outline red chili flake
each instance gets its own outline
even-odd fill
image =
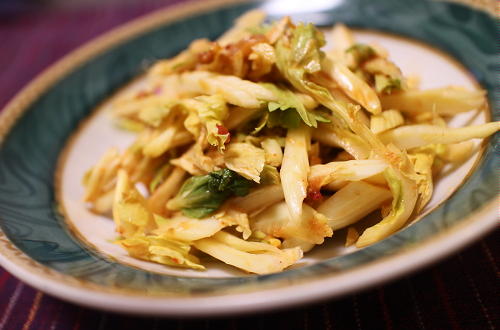
[[[216,125],[216,126],[218,130],[218,134],[223,135],[229,134],[229,132],[227,128],[219,124]]]
[[[175,263],[180,264],[180,261],[176,258],[172,258],[172,261]]]
[[[323,197],[320,191],[318,190],[309,190],[308,193],[307,197],[312,200],[315,201],[321,200]]]
[[[230,133],[226,127],[222,125],[218,124],[216,125],[218,132],[218,134],[221,135],[227,135],[227,138],[225,143],[229,143],[230,141]]]

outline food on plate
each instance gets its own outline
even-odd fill
[[[311,24],[293,23],[288,16],[271,24],[264,24],[265,15],[260,11],[250,11],[238,19],[234,27],[216,41],[194,40],[188,48],[173,58],[159,61],[150,68],[141,84],[112,103],[113,113],[119,126],[137,133],[136,141],[123,151],[110,149],[84,176],[85,201],[96,214],[112,214],[119,237],[116,242],[133,257],[170,266],[204,270],[203,258],[207,255],[247,272],[263,274],[281,271],[297,262],[307,252],[342,228],[347,228],[346,246],[366,247],[397,232],[423,209],[432,196],[434,179],[446,163],[461,163],[475,151],[472,139],[484,138],[498,131],[500,122],[465,127],[448,127],[447,120],[460,112],[478,111],[486,105],[485,92],[454,87],[420,90],[407,80],[382,46],[358,43],[347,27],[338,23],[329,35],[330,50],[324,51],[325,35]],[[379,222],[365,228],[353,227],[378,209],[380,214]]]

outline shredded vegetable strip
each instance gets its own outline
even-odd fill
[[[447,144],[457,143],[476,138],[484,138],[494,133],[500,129],[500,122],[493,122],[477,126],[472,126],[457,128],[453,128],[425,125],[411,125],[399,127],[382,134],[381,137],[382,141],[393,144],[403,149],[410,149],[436,143]]]
[[[333,66],[330,73],[332,77],[337,83],[341,89],[345,94],[364,107],[369,113],[378,114],[381,112],[381,106],[380,101],[376,93],[367,83],[350,71],[348,67],[339,62],[332,65]]]
[[[310,190],[318,190],[323,186],[336,180],[351,181],[359,181],[382,172],[389,166],[384,161],[378,160],[350,160],[352,161],[333,162],[326,164],[316,165],[312,166],[308,177]]]
[[[391,194],[387,189],[378,187],[361,181],[356,181],[348,184],[322,203],[316,210],[327,217],[328,223],[333,230],[341,229],[355,223],[380,207],[385,202],[391,199]]]
[[[165,181],[159,187],[148,200],[149,209],[153,212],[157,214],[164,214],[166,210],[166,204],[168,200],[176,194],[185,178],[186,172],[183,168],[175,167],[172,172]]]
[[[302,211],[302,203],[307,194],[307,180],[309,169],[309,163],[307,151],[310,141],[308,128],[304,126],[296,129],[290,129],[287,134],[284,154],[280,174],[285,200],[287,204],[291,219],[297,219],[301,217]]]
[[[391,212],[382,221],[375,225],[366,229],[359,238],[356,244],[357,247],[364,247],[374,243],[392,234],[401,228],[406,222],[412,213],[418,197],[416,184],[411,180],[390,169],[386,173],[386,178],[389,184],[393,197]]]

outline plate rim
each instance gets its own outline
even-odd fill
[[[430,264],[462,248],[493,229],[496,225],[495,198],[459,223],[422,242],[418,245],[394,255],[381,258],[368,264],[318,279],[311,283],[300,283],[295,285],[235,294],[181,298],[177,297],[131,295],[103,292],[102,287],[98,285],[80,281],[70,276],[58,272],[39,263],[14,246],[0,227],[0,265],[22,281],[42,291],[67,301],[104,310],[150,315],[177,316],[198,316],[230,314],[259,311],[273,307],[288,307],[306,302],[342,296],[403,275]],[[0,145],[21,116],[38,97],[75,68],[126,40],[166,23],[176,21],[195,14],[218,8],[256,1],[234,0],[210,0],[208,1],[190,1],[156,10],[150,13],[118,26],[78,47],[45,69],[13,97],[5,106],[0,114]],[[372,272],[373,276],[363,279],[363,272]],[[388,267],[391,271],[375,271]],[[275,291],[277,295],[269,295],[269,291]],[[158,304],[159,300],[166,304]]]
[[[391,256],[387,256],[365,265],[318,279],[312,282],[295,284],[294,286],[281,286],[276,289],[259,290],[238,294],[190,297],[176,297],[133,295],[102,292],[104,287],[75,279],[40,264],[29,257],[12,244],[0,229],[0,265],[19,279],[40,290],[63,300],[93,308],[115,312],[127,312],[143,315],[170,316],[207,316],[241,314],[266,310],[272,308],[281,308],[290,307],[309,302],[338,297],[359,291],[377,284],[383,283],[429,265],[466,246],[493,229],[497,225],[496,210],[496,203],[492,201],[456,225],[403,252]],[[481,222],[476,221],[477,217],[481,218]],[[373,274],[367,278],[366,273]]]

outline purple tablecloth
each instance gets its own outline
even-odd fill
[[[102,312],[70,304],[42,293],[19,281],[0,267],[0,330],[24,329],[248,329],[399,329],[493,329],[500,327],[499,294],[499,230],[486,238],[436,265],[388,284],[340,299],[293,309],[239,317],[194,320],[178,319],[141,318]],[[163,6],[167,6],[179,1],[149,1],[138,2],[111,2],[105,5],[51,10],[32,9],[11,11],[8,15],[0,14],[0,108],[4,105],[13,95],[43,69],[82,43],[119,24]]]

